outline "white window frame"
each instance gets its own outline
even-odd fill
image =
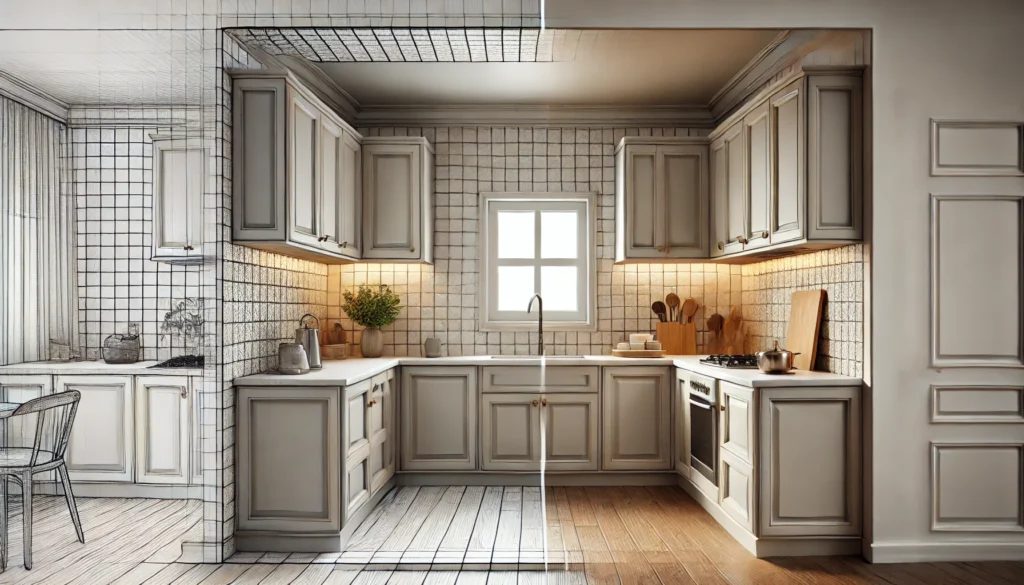
[[[544,330],[597,331],[596,286],[597,263],[596,254],[596,195],[592,193],[485,193],[480,196],[479,231],[481,274],[479,290],[479,323],[481,331],[533,331],[537,329],[537,312],[527,313],[527,306],[523,306],[521,311],[498,311],[496,282],[498,265],[536,266],[535,284],[540,289],[540,266],[579,266],[580,274],[577,290],[581,312],[568,312],[544,311]],[[490,229],[499,210],[535,210],[537,219],[535,248],[539,256],[540,244],[540,211],[581,210],[578,230],[580,257],[576,259],[497,259],[497,229]]]

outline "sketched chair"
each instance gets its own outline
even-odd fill
[[[23,501],[23,550],[24,566],[27,570],[32,568],[33,475],[53,470],[60,476],[70,514],[80,542],[85,543],[84,534],[65,463],[65,457],[72,426],[81,396],[80,392],[72,390],[34,399],[18,406],[9,417],[0,420],[0,427],[4,432],[0,444],[22,443],[10,446],[0,446],[0,542],[0,569],[6,569],[8,558],[8,480],[11,479],[21,485]]]

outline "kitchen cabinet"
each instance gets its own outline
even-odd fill
[[[370,450],[369,470],[371,493],[379,491],[395,473],[396,442],[397,436],[395,427],[396,405],[396,370],[392,369],[373,378],[368,413],[369,442]]]
[[[371,380],[365,380],[359,383],[344,388],[344,435],[343,446],[345,459],[343,473],[342,498],[344,518],[348,519],[370,498],[372,475],[370,467],[370,421],[371,397],[373,393],[373,385]]]
[[[135,380],[135,397],[136,463],[135,478],[137,483],[168,484],[188,484],[190,480],[190,435],[189,431],[190,411],[190,383],[188,377],[168,376],[138,376]]]
[[[189,379],[191,390],[190,397],[191,419],[190,423],[191,441],[191,453],[192,485],[199,486],[203,484],[203,460],[202,437],[202,402],[200,398],[203,381],[203,377],[193,377]]]
[[[0,402],[14,403],[21,404],[48,394],[52,392],[52,377],[48,375],[6,375],[0,377]],[[32,448],[35,438],[35,425],[30,421],[18,418],[6,420],[6,445],[12,447]]]
[[[861,72],[848,70],[832,72],[802,72],[756,98],[727,119],[711,135],[710,155],[712,258],[750,253],[756,257],[758,248],[769,246],[782,250],[799,246],[825,248],[863,239],[863,104]]]
[[[761,536],[855,536],[861,534],[861,407],[859,387],[843,388],[767,388],[760,390],[760,429],[758,435],[760,458],[759,524]]]
[[[541,396],[541,417],[540,424],[545,430],[545,447],[546,470],[551,472],[566,471],[597,471],[599,467],[598,455],[599,399],[598,394],[570,393],[554,393]]]
[[[401,469],[407,471],[464,471],[477,469],[477,368],[470,366],[419,366],[421,367],[402,367],[401,392]]]
[[[55,376],[54,392],[77,390],[82,394],[70,436],[66,460],[71,481],[101,481],[130,483],[134,480],[135,465],[133,381],[132,376],[105,376],[84,375],[80,376]]]
[[[362,140],[363,235],[362,258],[369,260],[391,260],[409,262],[432,262],[433,179],[434,150],[424,137],[367,137]]]
[[[656,367],[607,367],[603,371],[602,422],[602,470],[672,470],[670,414],[671,395],[668,368]]]
[[[338,532],[342,526],[341,485],[343,454],[341,439],[342,389],[337,387],[242,387],[237,388],[237,411],[238,477],[245,479],[238,481],[238,527],[240,531],[259,530],[282,532]]]
[[[723,448],[720,453],[719,490],[719,504],[724,511],[744,528],[752,532],[754,528],[754,497],[755,491],[753,466],[748,462],[744,461]]]
[[[481,424],[481,468],[486,471],[540,471],[540,404],[541,396],[537,394],[521,394],[502,393],[481,395]]]
[[[326,263],[345,263],[359,258],[356,230],[359,220],[359,135],[295,79],[286,74],[254,71],[236,74],[234,82],[232,238],[234,243]]]
[[[616,261],[691,258],[702,258],[708,255],[708,141],[704,138],[642,138],[626,137],[619,142],[616,152],[617,181],[616,186]]]
[[[721,396],[721,403],[719,415],[719,429],[720,448],[730,452],[745,462],[753,463],[753,449],[755,414],[753,407],[754,394],[752,389],[723,381],[719,381]]]
[[[690,461],[690,418],[689,395],[689,376],[686,370],[677,367],[675,390],[673,396],[674,401],[673,410],[675,421],[675,468],[677,472],[685,477],[689,477],[691,472]]]
[[[201,263],[203,259],[203,209],[205,190],[208,180],[208,168],[209,152],[201,139],[163,136],[153,136],[152,244],[151,259],[155,261],[183,264]]]

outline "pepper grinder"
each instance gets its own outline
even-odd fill
[[[300,318],[300,326],[296,331],[296,342],[302,345],[305,351],[308,361],[310,369],[318,369],[322,368],[319,334],[319,321],[317,317],[311,314],[307,313]],[[314,320],[316,325],[314,328],[310,328],[308,323],[307,318]]]

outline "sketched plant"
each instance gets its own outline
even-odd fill
[[[173,346],[180,343],[190,355],[199,355],[203,336],[204,323],[203,310],[203,300],[187,298],[172,304],[172,309],[165,314],[161,329],[161,339],[169,335]]]

